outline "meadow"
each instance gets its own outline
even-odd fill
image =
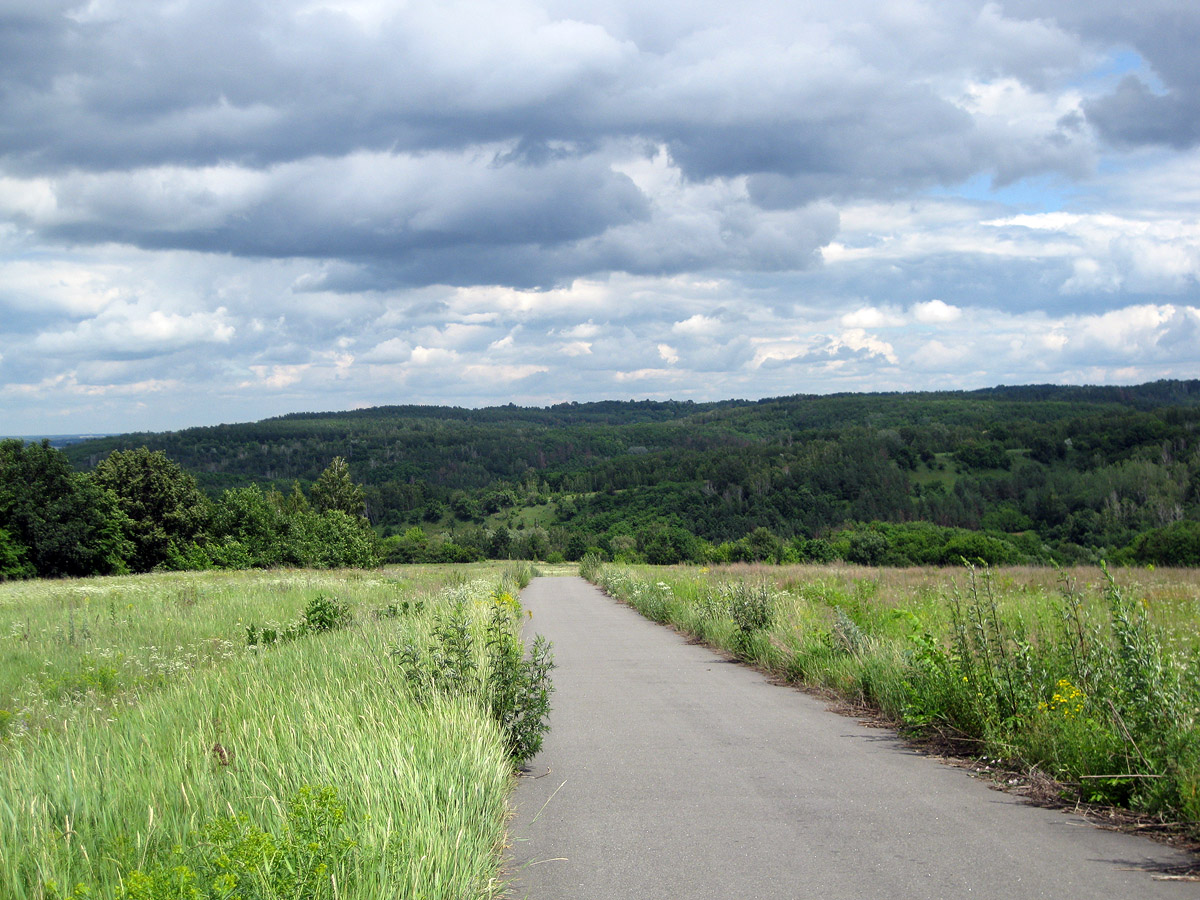
[[[306,570],[188,573],[0,584],[0,896],[20,900],[83,897],[128,900],[170,898],[481,898],[498,896],[507,802],[517,758],[512,734],[536,747],[546,711],[548,658],[543,647],[539,683],[526,683],[516,594],[533,573],[500,564],[324,572]],[[519,715],[528,693],[536,720]]]
[[[1064,802],[1120,806],[1200,838],[1200,570],[1164,569],[940,568],[881,569],[842,565],[685,567],[615,566],[590,557],[581,567],[584,576],[654,620],[666,623],[791,683],[822,691],[844,708],[875,714],[929,745],[1034,779]]]

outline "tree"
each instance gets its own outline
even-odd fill
[[[583,534],[579,532],[572,532],[566,544],[565,558],[570,561],[579,561],[586,554],[588,547],[587,540]]]
[[[455,517],[463,521],[473,521],[479,518],[479,505],[469,495],[462,491],[455,491],[451,498],[450,507]]]
[[[319,511],[339,510],[351,516],[366,517],[365,494],[362,487],[354,483],[350,476],[348,465],[344,458],[338,456],[333,459],[330,464],[319,476],[310,493],[313,506]]]
[[[0,441],[0,527],[8,532],[10,543],[24,549],[24,559],[37,575],[43,577],[81,576],[125,572],[133,548],[126,535],[132,525],[119,507],[116,497],[86,476],[74,471],[63,454],[47,442],[26,445],[19,439]]]
[[[512,555],[516,558],[532,560],[544,560],[548,554],[549,550],[548,536],[545,530],[539,527],[534,527],[523,532],[511,549]]]
[[[380,561],[377,536],[363,516],[348,514],[339,509],[317,510],[295,503],[295,494],[290,498],[277,491],[263,492],[258,485],[226,491],[218,503],[213,520],[214,541],[205,549],[215,564],[231,568],[244,567],[305,566],[321,568],[374,566]]]
[[[1133,557],[1138,563],[1150,563],[1162,566],[1200,566],[1200,522],[1190,521],[1181,521],[1168,526],[1151,530],[1140,535],[1134,541],[1131,548]]]
[[[877,530],[868,529],[850,532],[849,536],[848,547],[845,554],[845,561],[862,565],[877,566],[882,564],[888,549],[888,543],[886,537]]]
[[[220,542],[214,550],[214,561],[229,567],[272,567],[290,562],[284,550],[286,542],[287,520],[282,511],[258,485],[226,490],[216,505],[213,518],[213,535]]]
[[[142,447],[134,450],[115,451],[99,463],[92,475],[93,481],[114,494],[121,509],[130,521],[130,537],[134,546],[130,566],[136,571],[150,571],[199,538],[211,516],[211,504],[198,488],[195,479],[160,451],[152,452]]]
[[[32,577],[35,573],[33,568],[26,559],[27,549],[13,540],[7,531],[0,529],[0,582],[9,579]]]
[[[643,534],[641,543],[642,554],[647,562],[656,565],[671,565],[697,558],[697,542],[695,537],[684,528],[677,526],[658,526],[652,528]]]
[[[988,565],[1004,565],[1013,563],[1018,555],[1014,548],[1008,543],[997,538],[977,532],[966,532],[952,537],[946,542],[941,562],[945,565],[956,565],[964,559],[970,562],[980,561]]]
[[[302,513],[306,513],[312,509],[312,505],[307,497],[304,493],[298,481],[293,481],[291,491],[283,503],[283,508],[286,514],[290,516],[294,516]]]
[[[372,567],[380,563],[378,539],[365,518],[334,509],[317,514],[313,513],[302,514],[293,525],[293,532],[298,535],[294,543],[294,557],[291,561],[299,565],[319,568]]]
[[[489,547],[489,556],[493,559],[509,559],[512,551],[512,538],[509,529],[505,526],[501,524],[494,532],[491,539]]]
[[[385,558],[387,563],[415,563],[427,561],[428,536],[420,525],[416,525],[407,529],[403,535],[398,535],[387,539],[385,546]]]
[[[752,561],[776,561],[781,554],[781,545],[779,540],[769,529],[762,527],[757,527],[744,539]]]

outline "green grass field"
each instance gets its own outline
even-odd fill
[[[17,900],[86,897],[125,900],[269,898],[490,898],[502,894],[502,856],[513,767],[502,732],[477,696],[413,690],[403,652],[425,647],[421,671],[453,681],[465,671],[450,658],[466,632],[474,636],[469,652],[483,659],[498,619],[526,572],[483,564],[334,572],[292,571],[220,572],[0,583],[0,896]],[[842,566],[592,567],[587,574],[643,611],[788,679],[832,691],[847,701],[872,706],[914,733],[943,736],[985,755],[1053,775],[1077,799],[1123,804],[1178,823],[1200,821],[1200,634],[1200,571],[1119,570],[1111,584],[1099,570],[884,570]],[[317,602],[348,610],[352,624],[317,633],[300,627]]]
[[[497,896],[507,803],[513,771],[499,729],[478,702],[435,695],[415,699],[393,654],[401,645],[426,642],[452,604],[465,611],[471,630],[482,636],[503,574],[497,565],[389,568],[373,572],[226,572],[0,584],[0,896],[14,900],[75,896],[102,898],[382,897],[465,898]],[[354,614],[351,626],[266,644],[262,629],[284,634],[318,595],[334,598]],[[249,646],[250,625],[260,642]]]
[[[875,709],[909,733],[1058,780],[1064,799],[1124,806],[1184,826],[1200,837],[1200,571],[1124,569],[1108,575],[1097,568],[1061,572],[1045,568],[967,569],[872,569],[844,566],[673,568],[599,566],[592,563],[583,570],[609,592],[655,620],[666,622],[792,682],[829,691],[851,706]]]

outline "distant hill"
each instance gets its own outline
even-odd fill
[[[86,441],[92,441],[115,436],[110,434],[62,434],[40,435],[22,435],[0,436],[0,440],[11,436],[29,443],[39,443],[46,440],[53,447],[60,449],[70,445]]]
[[[591,545],[654,528],[679,528],[713,543],[736,540],[759,527],[785,538],[817,538],[856,522],[928,522],[940,526],[1035,534],[1050,546],[1094,553],[1129,543],[1139,532],[1196,517],[1200,509],[1200,380],[1122,386],[1001,386],[977,391],[811,395],[715,402],[602,401],[527,408],[510,405],[475,409],[423,406],[386,406],[354,411],[288,415],[257,422],[86,440],[64,448],[76,467],[91,468],[112,449],[159,448],[189,471],[209,493],[255,482],[288,490],[294,480],[308,486],[336,455],[348,459],[354,479],[365,486],[372,519],[383,533],[397,533],[419,523],[431,531],[541,528],[558,544],[574,533]]]

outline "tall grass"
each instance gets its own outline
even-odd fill
[[[158,627],[157,643],[183,648],[177,659],[203,641],[224,641],[232,650],[188,665],[150,684],[135,678],[122,683],[108,703],[90,686],[0,742],[0,896],[17,900],[78,895],[105,898],[310,896],[464,898],[497,896],[502,888],[497,876],[512,768],[500,730],[476,700],[435,695],[414,699],[393,653],[406,641],[428,639],[438,613],[457,603],[472,611],[470,626],[483,635],[497,570],[480,580],[459,569],[411,576],[398,571],[371,578],[303,573],[269,576],[201,576],[190,582],[187,625],[171,632],[177,606],[173,579],[148,578],[148,584],[168,587],[165,596],[133,579],[42,585],[44,611],[33,596],[5,594],[0,610],[45,645],[58,645],[64,591],[140,597],[139,616],[92,628],[85,652],[104,640],[128,653]],[[248,621],[289,621],[319,592],[342,597],[354,611],[355,626],[252,649],[244,640]]]
[[[909,731],[950,741],[962,749],[1048,772],[1081,800],[1123,805],[1194,825],[1200,818],[1200,638],[1195,631],[1195,573],[1122,572],[1119,580],[1102,570],[1061,573],[1027,570],[892,571],[810,567],[653,570],[604,566],[594,573],[598,584],[655,620],[668,622],[748,661],[797,682],[834,691],[848,702],[874,707]],[[1136,584],[1132,576],[1148,579],[1152,589]]]
[[[319,592],[335,595],[354,609],[368,610],[401,597],[418,597],[438,591],[447,584],[501,578],[504,568],[493,565],[404,567],[374,571],[321,572],[298,570],[180,573],[71,580],[40,580],[0,583],[0,735],[57,726],[80,710],[99,706],[120,707],[162,686],[173,685],[245,654],[247,626],[285,628]]]

